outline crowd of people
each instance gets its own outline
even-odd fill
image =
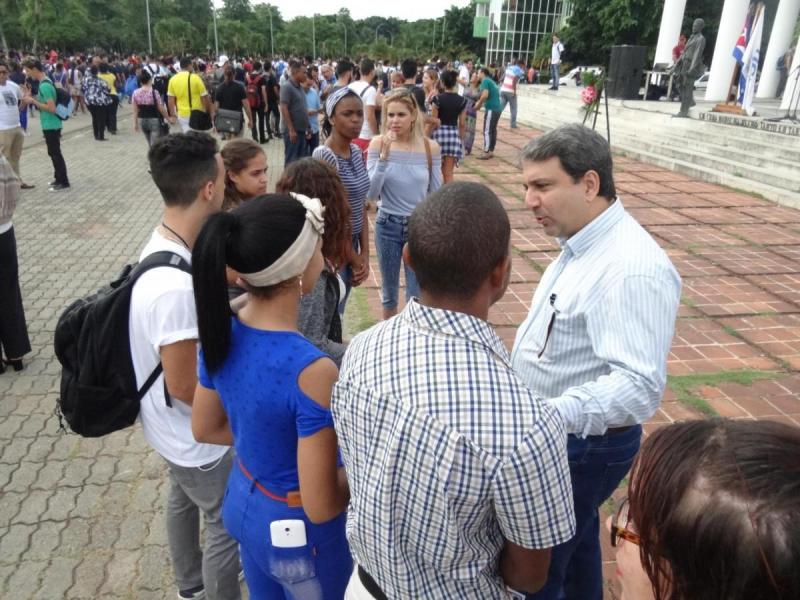
[[[138,260],[166,250],[191,266],[191,274],[165,266],[149,270],[136,281],[130,302],[130,350],[138,387],[157,377],[141,398],[140,419],[145,439],[164,460],[170,483],[165,526],[180,599],[239,600],[241,569],[253,599],[509,598],[599,600],[603,594],[600,509],[630,471],[629,494],[607,524],[625,597],[637,600],[800,598],[800,429],[779,423],[715,420],[680,422],[657,430],[642,443],[642,426],[658,408],[666,383],[666,364],[680,301],[681,279],[664,251],[627,211],[615,188],[611,149],[600,135],[579,125],[564,126],[531,140],[519,155],[526,206],[562,250],[543,275],[510,354],[488,321],[490,309],[507,291],[512,266],[510,219],[494,191],[479,183],[453,182],[453,170],[468,151],[469,120],[485,108],[483,160],[493,158],[499,115],[510,104],[515,127],[515,93],[524,65],[507,68],[503,77],[471,62],[426,66],[409,59],[392,69],[376,61],[219,60],[208,68],[188,58],[158,63],[148,57],[133,66],[134,85],[101,59],[80,74],[80,95],[92,116],[96,140],[116,131],[115,109],[129,94],[137,128],[148,139],[148,169],[165,207]],[[21,187],[19,164],[5,158],[5,144],[0,159],[0,310],[0,342],[10,365],[20,369],[29,347],[20,297],[12,217]],[[40,59],[27,58],[24,70],[40,87],[16,94],[0,117],[37,107],[55,172],[54,190],[69,186],[53,110],[57,89]],[[369,277],[371,241],[380,267],[383,321],[347,341],[341,322],[350,290]],[[282,137],[286,162],[271,194],[264,142]],[[401,269],[404,273],[406,303],[400,312]],[[366,212],[376,204],[374,236]],[[10,67],[0,61],[0,89]]]

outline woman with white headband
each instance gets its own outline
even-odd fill
[[[198,361],[198,383],[192,410],[192,430],[197,441],[235,446],[237,458],[229,480],[221,517],[228,531],[240,544],[242,563],[251,598],[266,599],[290,597],[312,600],[342,599],[353,566],[345,535],[345,510],[350,495],[344,471],[337,463],[337,442],[329,406],[332,387],[339,374],[333,362],[297,331],[299,298],[313,289],[323,267],[324,210],[319,200],[297,194],[285,195],[272,194],[255,198],[230,211],[212,215],[202,229],[193,250],[193,275],[201,348]],[[249,300],[234,317],[229,308],[225,275],[226,264],[240,274],[238,284],[249,292]]]

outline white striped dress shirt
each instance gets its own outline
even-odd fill
[[[581,437],[604,434],[607,429],[643,423],[657,411],[666,383],[666,362],[673,335],[681,288],[680,277],[666,254],[643,228],[626,211],[617,198],[604,212],[567,240],[559,239],[562,253],[546,270],[535,292],[529,315],[518,330],[512,354],[512,363],[515,371],[535,393],[543,395],[562,414],[568,432]]]

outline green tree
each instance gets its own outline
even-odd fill
[[[154,28],[154,35],[159,48],[163,51],[170,54],[177,55],[184,53],[191,48],[192,40],[196,38],[197,33],[189,22],[179,17],[170,17],[157,21]]]
[[[252,16],[253,10],[249,0],[224,0],[224,7],[222,10],[223,17],[230,20],[235,20],[246,21]]]
[[[236,56],[240,56],[243,51],[250,49],[253,44],[254,35],[250,28],[243,22],[232,20],[226,18],[218,20],[218,32],[220,45],[226,50]]]
[[[73,47],[86,42],[86,31],[89,25],[89,17],[85,3],[80,0],[64,0],[60,3],[50,2],[46,0],[24,0],[20,14],[20,23],[32,41],[31,49],[35,51],[39,44],[56,47]]]

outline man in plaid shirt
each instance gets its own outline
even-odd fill
[[[454,183],[440,189],[417,207],[410,220],[405,258],[413,267],[421,285],[421,298],[411,301],[401,314],[357,336],[348,349],[332,399],[332,410],[351,489],[347,534],[357,566],[348,589],[346,599],[417,598],[487,599],[517,597],[538,589],[545,583],[552,547],[571,538],[575,528],[564,425],[559,415],[528,390],[512,371],[507,350],[487,321],[490,306],[504,296],[510,272],[510,224],[500,201],[487,187],[472,183]]]

